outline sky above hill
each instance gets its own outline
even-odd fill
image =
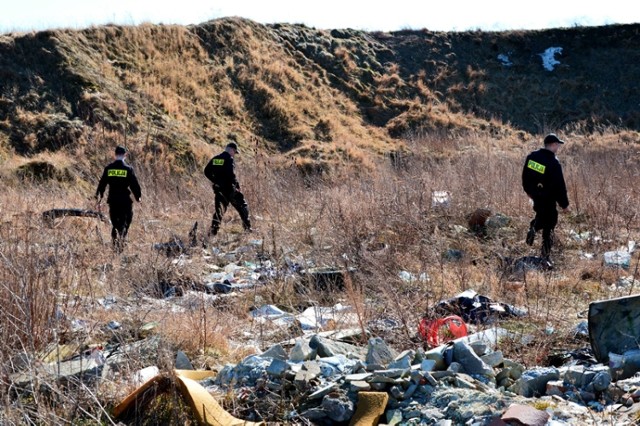
[[[58,28],[79,28],[110,23],[133,25],[145,22],[171,24],[197,24],[212,19],[229,16],[239,16],[263,23],[302,23],[319,29],[350,28],[372,31],[391,31],[403,29],[427,29],[437,31],[536,29],[581,26],[595,26],[622,23],[640,23],[640,3],[627,0],[587,0],[580,2],[545,0],[523,2],[500,0],[395,0],[380,2],[357,0],[324,0],[318,1],[288,0],[35,0],[1,0],[0,33]]]

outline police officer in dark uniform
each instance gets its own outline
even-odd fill
[[[526,240],[527,245],[532,245],[537,231],[542,230],[542,257],[548,261],[553,243],[553,233],[558,220],[557,204],[566,212],[569,206],[569,202],[561,165],[556,156],[558,149],[565,142],[558,138],[556,134],[551,133],[544,138],[544,147],[530,153],[526,158],[522,174],[522,181],[523,189],[533,201],[533,208],[536,214],[535,218],[531,221]]]
[[[204,174],[213,184],[213,188],[215,196],[215,210],[210,231],[210,236],[215,236],[219,229],[222,218],[229,204],[231,204],[238,212],[242,221],[245,231],[252,232],[248,206],[244,196],[240,191],[240,187],[236,178],[234,168],[234,156],[239,152],[236,142],[229,142],[224,151],[210,160],[207,164],[204,170]]]
[[[114,248],[118,253],[122,250],[127,233],[133,217],[132,201],[130,195],[132,192],[137,202],[141,202],[141,189],[132,167],[125,163],[126,149],[119,145],[115,150],[115,161],[106,166],[97,188],[96,195],[99,203],[102,199],[107,185],[109,186],[109,192],[107,200],[112,228],[111,235]]]

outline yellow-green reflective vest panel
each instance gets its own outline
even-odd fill
[[[112,169],[108,170],[108,177],[127,177],[127,170],[119,169]]]
[[[539,173],[544,174],[545,172],[546,166],[543,165],[532,160],[529,160],[527,164],[527,167]]]

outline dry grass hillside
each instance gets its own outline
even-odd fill
[[[231,137],[254,151],[270,155],[280,164],[294,164],[306,171],[321,171],[347,164],[371,169],[381,156],[406,151],[405,138],[425,131],[463,138],[467,132],[491,135],[496,141],[517,137],[522,141],[549,130],[590,134],[612,126],[632,132],[633,141],[640,126],[634,102],[640,70],[637,47],[640,27],[635,25],[492,33],[478,31],[451,33],[420,31],[373,33],[351,30],[319,30],[299,25],[279,24],[266,26],[234,17],[187,27],[155,25],[97,27],[84,30],[60,30],[0,36],[0,148],[2,159],[9,162],[2,172],[11,175],[28,161],[38,161],[32,175],[70,181],[87,181],[115,143],[127,144],[137,162],[178,172],[199,170],[204,159]],[[563,48],[551,59],[558,62],[551,71],[544,69],[542,55],[548,48]],[[46,173],[37,164],[50,163]]]

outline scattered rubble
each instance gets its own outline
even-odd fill
[[[427,351],[419,349],[396,353],[380,338],[370,337],[365,355],[354,347],[314,336],[300,340],[288,351],[279,344],[262,353],[249,356],[239,363],[226,365],[207,388],[212,392],[227,392],[234,389],[251,388],[255,397],[253,404],[265,404],[269,398],[283,398],[293,400],[301,395],[307,395],[296,409],[288,415],[291,422],[307,420],[317,424],[330,424],[347,421],[356,413],[361,393],[386,393],[388,400],[382,418],[390,424],[434,424],[448,420],[456,424],[490,424],[497,419],[507,422],[518,421],[522,424],[544,424],[551,419],[554,425],[602,424],[596,413],[604,411],[606,406],[616,404],[622,397],[606,365],[528,368],[504,357],[499,349],[500,336],[506,337],[510,334],[504,329],[491,329]],[[625,385],[625,403],[636,394],[640,397],[640,381]],[[313,349],[301,358],[298,350],[304,341]],[[626,422],[623,415],[616,424],[632,424],[631,417]],[[541,411],[535,406],[546,406]]]
[[[137,332],[141,340],[124,343],[116,339],[100,346],[54,345],[36,357],[25,353],[15,355],[9,377],[15,393],[28,396],[41,383],[55,383],[61,386],[94,384],[126,375],[138,389],[124,399],[112,415],[125,417],[149,387],[162,392],[175,379],[199,420],[211,414],[233,422],[243,422],[226,411],[211,395],[235,395],[234,404],[244,408],[246,421],[327,424],[343,423],[360,424],[463,424],[588,425],[605,424],[615,417],[615,425],[633,424],[640,408],[640,351],[634,346],[639,328],[632,320],[628,329],[621,326],[629,318],[635,319],[640,311],[635,305],[640,296],[591,303],[588,321],[576,325],[575,336],[590,336],[595,357],[588,348],[555,356],[549,366],[527,366],[504,356],[502,344],[525,345],[534,337],[517,335],[495,325],[498,320],[523,318],[528,312],[468,290],[435,304],[430,314],[432,319],[458,318],[465,327],[465,334],[443,344],[432,341],[428,350],[420,343],[414,348],[397,348],[371,332],[378,324],[361,324],[353,308],[340,302],[329,306],[313,305],[294,313],[273,304],[256,305],[247,315],[255,322],[297,331],[298,336],[247,356],[240,363],[221,366],[218,372],[196,369],[184,352],[176,350],[174,374],[158,368],[159,337],[152,334],[156,323],[144,324]],[[269,282],[274,277],[289,277],[311,287],[342,285],[353,270],[292,264],[280,269],[263,257],[257,262],[242,261],[243,255],[261,245],[256,242],[235,251],[234,256],[210,249],[211,257],[226,261],[224,268],[211,262],[200,287],[166,293],[164,299],[145,298],[162,309],[178,310],[227,297]],[[126,308],[126,301],[109,295],[95,303],[106,311]],[[398,277],[406,281],[428,282],[428,275],[401,271]],[[113,334],[122,332],[123,324],[109,320],[103,328]],[[67,318],[79,332],[90,327],[83,319]],[[122,368],[134,357],[142,368],[128,373]],[[273,410],[274,406],[288,407],[283,419]],[[189,261],[182,252],[174,261]]]

